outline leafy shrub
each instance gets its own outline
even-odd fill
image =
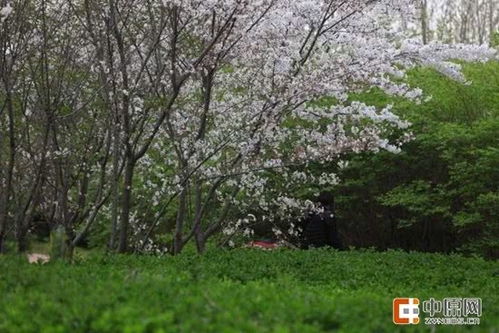
[[[335,188],[340,228],[348,244],[359,247],[396,248],[435,252],[448,252],[457,250],[469,254],[479,254],[489,258],[499,258],[499,215],[497,210],[499,193],[499,136],[499,63],[493,62],[483,65],[465,65],[466,76],[473,82],[470,86],[453,82],[430,70],[418,69],[411,73],[408,81],[421,87],[432,96],[431,100],[419,105],[402,101],[395,103],[398,107],[397,113],[413,122],[412,131],[415,139],[403,146],[403,153],[396,155],[384,152],[348,157],[349,167],[340,171],[341,184]],[[361,96],[367,103],[380,106],[390,102],[390,98],[378,91],[372,91]],[[324,167],[335,169],[334,165]]]

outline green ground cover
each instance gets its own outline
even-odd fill
[[[72,264],[57,262],[41,265],[26,263],[24,257],[12,256],[0,256],[0,332],[380,332],[431,331],[431,327],[422,324],[410,327],[395,326],[392,322],[391,306],[393,297],[416,297],[420,299],[452,297],[481,297],[483,301],[483,313],[480,326],[471,330],[479,332],[497,332],[499,328],[499,262],[453,255],[424,254],[420,253],[355,251],[338,252],[330,250],[295,251],[287,250],[272,252],[244,249],[230,251],[212,250],[202,257],[188,252],[177,257],[119,256],[88,255]],[[470,328],[458,327],[438,327],[435,331],[468,332]]]

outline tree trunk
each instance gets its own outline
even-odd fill
[[[72,261],[73,255],[74,247],[72,243],[72,239],[74,236],[72,229],[68,229],[67,227],[60,224],[54,229],[52,231],[50,235],[50,256],[52,260],[60,259],[65,260]]]
[[[5,236],[0,235],[0,254],[5,253]]]
[[[5,246],[5,232],[4,230],[0,230],[0,254],[4,253],[6,251]]]
[[[488,22],[489,36],[489,40],[492,41],[495,33],[495,25],[494,20],[495,6],[494,2],[491,0],[489,0],[488,17]]]
[[[75,232],[74,232],[72,227],[70,226],[68,227],[67,227],[65,231],[66,235],[66,243],[64,255],[64,259],[70,261],[72,261],[75,247],[73,244],[73,240],[75,237]]]
[[[196,243],[196,247],[198,254],[202,254],[205,252],[206,246],[206,237],[199,231],[200,232],[196,232],[195,239]]]
[[[0,190],[5,193],[0,193],[0,253],[3,253],[5,251],[4,240],[6,235],[7,223],[8,212],[7,211],[7,191],[4,191],[4,189],[0,188]]]
[[[422,36],[423,43],[425,46],[428,42],[428,11],[427,0],[422,0],[421,16],[421,20]]]
[[[125,170],[124,183],[122,202],[121,208],[120,229],[120,233],[118,249],[118,253],[126,253],[128,250],[128,233],[130,213],[130,209],[132,197],[132,186],[134,167],[134,163],[133,159],[129,158],[127,162]]]
[[[119,194],[119,171],[120,149],[120,131],[117,125],[115,125],[114,134],[113,152],[113,156],[112,189],[112,196],[111,219],[111,232],[109,242],[109,250],[114,251],[117,245],[115,244],[117,236],[118,218]]]
[[[14,119],[14,108],[10,89],[7,89],[6,98],[6,102],[8,114],[9,144],[9,155],[8,164],[6,170],[6,181],[5,186],[1,191],[5,193],[0,194],[0,253],[4,252],[4,240],[7,228],[8,213],[10,197],[12,190],[12,179],[13,179],[16,150]]]
[[[6,226],[6,220],[7,214],[4,196],[6,195],[5,190],[2,186],[1,182],[0,185],[0,253],[3,253],[4,249],[4,241]],[[0,177],[4,177],[2,171],[3,167],[1,163],[0,164]],[[2,137],[0,134],[0,148],[2,145]],[[2,156],[1,149],[0,150],[0,161],[2,160]]]
[[[173,254],[175,255],[180,253],[184,245],[183,234],[183,227],[185,215],[186,205],[187,191],[185,186],[180,193],[179,202],[179,207],[177,213],[175,231],[173,249]]]
[[[28,249],[27,233],[27,229],[28,228],[23,225],[19,225],[16,232],[16,237],[18,249],[19,254],[20,253],[25,253]]]

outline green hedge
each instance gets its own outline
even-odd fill
[[[379,332],[430,331],[423,325],[402,328],[394,325],[391,319],[391,302],[394,297],[442,298],[447,297],[483,297],[483,317],[478,331],[491,332],[499,328],[499,263],[454,255],[450,256],[392,251],[381,253],[367,251],[339,252],[328,250],[297,251],[285,250],[274,252],[241,249],[229,251],[215,250],[201,256],[187,253],[177,257],[94,256],[70,265],[59,262],[42,265],[27,264],[22,257],[0,256],[0,332],[270,332]],[[469,331],[462,327],[446,327],[441,331]]]

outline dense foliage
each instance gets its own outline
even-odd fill
[[[411,327],[397,328],[392,323],[391,304],[394,297],[418,297],[422,299],[452,297],[480,297],[484,300],[480,329],[485,332],[491,332],[499,326],[499,264],[481,259],[469,259],[456,255],[450,256],[390,251],[385,253],[363,252],[339,252],[327,250],[264,252],[264,250],[209,251],[203,256],[186,253],[179,256],[158,258],[146,256],[97,256],[82,260],[73,265],[57,262],[41,265],[29,265],[23,259],[11,256],[0,257],[0,332],[18,332],[305,332],[384,332],[411,331]],[[466,332],[466,327],[438,327],[438,331]],[[412,331],[423,330],[420,326],[412,327]]]
[[[420,70],[413,73],[412,80],[425,87],[433,99],[423,105],[399,104],[398,112],[413,122],[412,130],[415,139],[404,146],[401,154],[368,154],[352,158],[349,167],[341,171],[341,177],[344,181],[337,188],[339,212],[344,223],[344,232],[353,244],[360,246],[396,247],[429,251],[451,251],[457,249],[467,253],[477,253],[490,257],[499,257],[499,143],[499,63],[491,63],[485,66],[466,66],[466,73],[473,81],[473,85],[465,86],[456,84],[431,71]],[[374,93],[364,96],[375,103],[384,102],[384,95]]]

